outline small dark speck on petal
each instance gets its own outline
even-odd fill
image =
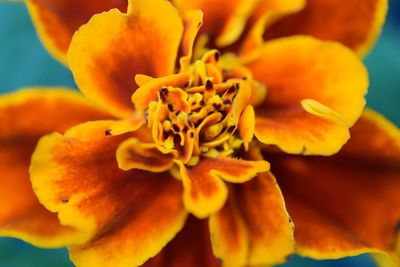
[[[106,137],[107,136],[111,136],[112,135],[111,130],[112,129],[106,129],[105,132]]]
[[[65,204],[66,204],[70,201],[67,199],[62,199],[62,203]]]

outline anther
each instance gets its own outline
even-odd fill
[[[188,88],[190,85],[191,84],[190,80],[189,80],[185,82],[183,86],[184,88]]]
[[[112,135],[111,130],[112,129],[106,129],[104,133],[105,133],[106,136],[111,136]]]
[[[162,101],[165,101],[168,94],[168,88],[164,87],[160,90],[160,97]]]
[[[226,105],[230,105],[232,103],[230,99],[226,99],[222,102]]]
[[[222,105],[220,104],[214,103],[212,104],[214,108],[215,109],[218,111],[222,108]]]
[[[228,94],[233,94],[236,90],[236,88],[233,84],[228,90]]]
[[[215,60],[216,61],[218,61],[221,55],[219,51],[218,51],[214,54]]]
[[[173,112],[174,111],[174,107],[173,104],[169,103],[168,102],[167,107],[170,112]]]
[[[229,133],[233,133],[235,131],[236,127],[237,126],[230,126],[227,130]]]
[[[207,80],[205,86],[206,89],[209,90],[213,89],[213,85],[211,81],[212,80]]]
[[[173,123],[172,128],[175,132],[180,132],[180,129],[178,125],[174,124]]]

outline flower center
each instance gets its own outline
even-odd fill
[[[217,50],[211,50],[189,67],[188,72],[159,79],[154,79],[153,84],[149,83],[139,88],[132,98],[137,109],[146,106],[143,110],[143,115],[151,132],[158,149],[163,153],[172,153],[184,163],[190,165],[195,165],[201,156],[214,157],[220,155],[229,156],[242,149],[243,141],[239,127],[242,114],[247,105],[251,105],[252,95],[259,90],[265,91],[258,83],[253,81],[250,72],[231,57],[227,56],[223,58]],[[143,106],[144,99],[149,99]],[[147,91],[147,95],[142,92]]]

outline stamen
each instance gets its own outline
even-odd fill
[[[164,87],[160,90],[160,98],[163,102],[165,101],[168,94],[168,88]]]
[[[174,106],[172,104],[168,103],[167,106],[168,110],[171,112],[175,111],[174,110]]]
[[[205,54],[202,59],[198,60],[188,67],[188,76],[178,84],[165,83],[156,90],[158,98],[149,102],[148,109],[142,110],[148,126],[152,128],[152,135],[163,154],[173,152],[186,164],[192,166],[197,164],[201,157],[214,157],[220,155],[230,156],[240,150],[243,143],[237,131],[238,118],[247,104],[242,97],[251,95],[253,89],[247,92],[247,88],[263,88],[259,86],[255,87],[251,75],[247,75],[246,71],[242,71],[244,67],[230,69],[223,67],[225,58],[217,51],[213,50]],[[112,133],[106,131],[106,136]]]

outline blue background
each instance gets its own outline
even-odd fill
[[[62,86],[75,87],[71,73],[64,67],[49,56],[43,48],[37,37],[25,8],[23,4],[0,3],[0,92],[5,92],[15,90],[21,87],[34,86]],[[367,97],[368,105],[379,111],[398,125],[400,125],[400,29],[400,0],[391,0],[388,19],[380,39],[376,46],[365,61],[370,73],[370,89]],[[8,238],[0,238],[0,267],[10,267],[55,266],[59,267],[72,266],[68,259],[67,250],[43,250],[35,248],[21,241]],[[334,261],[325,261],[319,262],[294,256],[285,266],[325,267],[330,266],[354,266],[371,267],[375,266],[368,256],[362,256]]]

